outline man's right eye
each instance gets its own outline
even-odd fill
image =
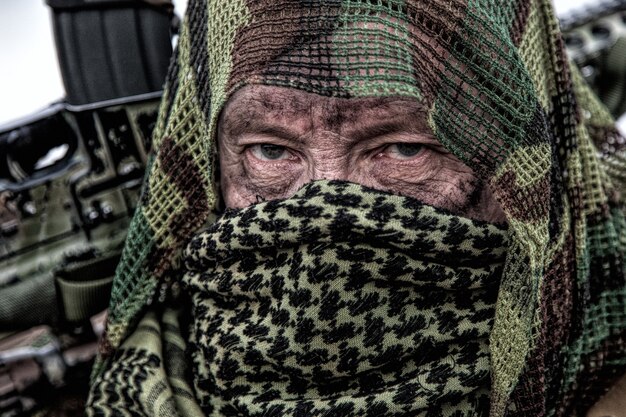
[[[251,151],[255,157],[261,160],[278,160],[287,159],[289,156],[289,154],[286,147],[278,145],[268,144],[258,144],[250,147]]]

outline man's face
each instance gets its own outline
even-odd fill
[[[372,188],[414,198],[425,203],[471,218],[496,222],[505,222],[504,214],[487,186],[475,176],[472,170],[446,150],[435,138],[427,124],[426,111],[417,101],[407,98],[365,98],[343,99],[325,97],[291,88],[260,86],[245,86],[232,96],[222,112],[218,127],[218,139],[222,193],[227,207],[241,208],[259,201],[291,197],[303,184],[320,179],[333,179],[350,181]]]

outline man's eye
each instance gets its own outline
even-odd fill
[[[410,159],[416,156],[423,150],[424,146],[420,144],[414,143],[396,143],[388,146],[387,147],[384,152],[388,156],[397,159]]]
[[[259,144],[251,147],[251,150],[254,156],[261,160],[279,160],[288,158],[289,154],[286,147],[277,145],[269,144]]]

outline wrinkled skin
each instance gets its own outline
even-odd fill
[[[504,214],[488,187],[476,177],[472,170],[445,149],[434,137],[426,119],[426,110],[413,100],[402,98],[369,98],[347,99],[329,98],[290,88],[257,85],[243,87],[232,96],[222,112],[218,126],[218,139],[222,193],[226,207],[241,208],[261,201],[290,197],[305,183],[319,179],[340,179],[362,184],[369,187],[415,198],[423,202],[466,217],[498,223],[506,221]],[[626,380],[626,375],[587,413],[587,417],[625,416]]]
[[[345,99],[326,97],[290,88],[254,85],[244,87],[233,95],[222,112],[218,127],[218,137],[222,193],[227,207],[244,207],[262,200],[286,198],[292,195],[304,184],[319,179],[336,179],[354,182],[373,188],[415,198],[423,202],[466,217],[494,222],[505,222],[504,214],[488,187],[476,177],[472,170],[451,154],[436,140],[427,124],[426,111],[417,101],[406,98],[363,98]]]

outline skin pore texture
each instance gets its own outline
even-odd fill
[[[261,201],[291,197],[302,185],[315,180],[324,179],[345,180],[383,191],[414,198],[427,204],[450,211],[455,214],[479,220],[501,223],[505,222],[505,216],[490,190],[468,167],[444,148],[436,139],[427,123],[426,109],[414,99],[399,97],[345,99],[322,96],[290,88],[259,85],[250,85],[239,89],[230,99],[221,114],[218,126],[218,140],[222,194],[227,207],[241,208]]]

